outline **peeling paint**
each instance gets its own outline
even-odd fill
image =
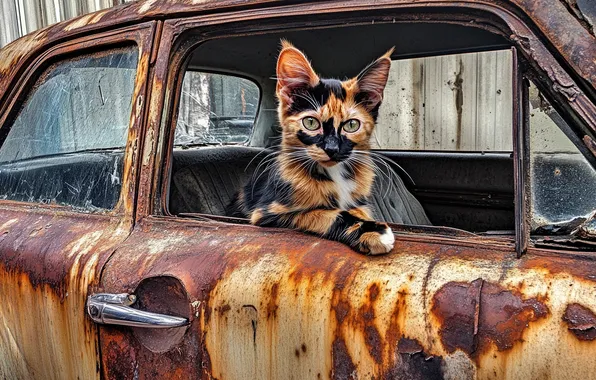
[[[568,305],[563,316],[563,321],[567,323],[569,329],[579,340],[588,341],[592,341],[596,339],[596,315],[593,311],[586,307],[576,303]]]
[[[88,26],[96,23],[100,21],[110,10],[103,10],[97,12],[85,15],[77,18],[73,21],[71,21],[64,27],[64,31],[70,32],[80,28]]]

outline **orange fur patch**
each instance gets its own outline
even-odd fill
[[[251,224],[257,224],[262,217],[263,215],[263,213],[261,209],[257,209],[252,212],[250,220],[251,222]]]
[[[289,212],[290,210],[289,208],[283,205],[278,202],[274,202],[269,205],[269,212],[273,214],[283,214]]]
[[[350,210],[349,213],[355,217],[364,220],[368,221],[372,220],[371,215],[369,208],[365,206],[360,206],[362,207],[355,208]]]
[[[350,234],[354,233],[361,227],[362,223],[363,222],[359,222],[357,223],[356,223],[346,229],[345,234],[347,236],[352,235]]]
[[[296,216],[293,222],[294,226],[299,229],[316,233],[323,235],[328,232],[328,231],[335,222],[340,212],[339,210],[312,210]]]

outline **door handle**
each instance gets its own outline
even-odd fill
[[[186,318],[171,316],[139,310],[129,306],[136,302],[136,295],[124,293],[120,294],[99,293],[88,296],[87,303],[87,313],[93,321],[99,324],[107,324],[136,327],[149,328],[169,328],[186,326],[190,323]]]

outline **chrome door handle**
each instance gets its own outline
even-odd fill
[[[185,326],[189,324],[188,319],[184,318],[154,313],[135,309],[129,306],[136,302],[136,296],[124,293],[118,294],[99,293],[88,296],[87,303],[87,313],[93,321],[99,324],[106,324],[150,328],[169,328]]]

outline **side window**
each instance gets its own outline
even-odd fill
[[[531,230],[537,235],[568,235],[574,233],[585,222],[593,217],[596,210],[596,198],[593,193],[596,186],[596,171],[577,148],[561,130],[566,128],[565,122],[558,113],[534,85],[530,82],[529,95],[529,121],[531,197]]]
[[[39,77],[12,122],[2,126],[3,140],[0,150],[0,196],[4,199],[30,202],[68,205],[88,211],[112,209],[118,200],[122,183],[123,158],[132,106],[132,101],[138,57],[137,48],[128,47],[66,59],[51,65]]]
[[[401,150],[470,151],[482,152],[499,151],[512,151],[512,52],[508,50],[455,54],[393,61],[372,144],[375,149]]]
[[[177,86],[169,102],[175,109],[170,131],[173,141],[167,177],[162,186],[164,213],[190,217],[194,214],[217,216],[229,216],[228,206],[250,178],[264,178],[279,154],[284,132],[278,118],[276,67],[281,40],[285,38],[306,54],[321,78],[352,79],[372,61],[393,46],[392,65],[376,127],[372,137],[375,177],[369,202],[376,219],[394,223],[445,226],[480,233],[513,236],[515,227],[514,161],[512,157],[514,108],[513,100],[514,58],[510,43],[501,36],[477,28],[439,23],[397,23],[340,25],[306,29],[286,29],[283,25],[271,32],[218,37],[205,40],[201,32],[189,31],[189,40],[182,43],[185,49],[174,56],[176,65],[170,68],[171,82]],[[414,30],[422,38],[405,43],[398,36],[412,34]],[[178,68],[185,64],[187,69],[181,74]],[[440,40],[429,36],[447,36]]]
[[[186,71],[182,86],[179,113],[175,134],[174,146],[218,144],[241,144],[249,142],[257,112],[260,93],[259,87],[250,80],[235,76],[200,72],[196,71]]]

